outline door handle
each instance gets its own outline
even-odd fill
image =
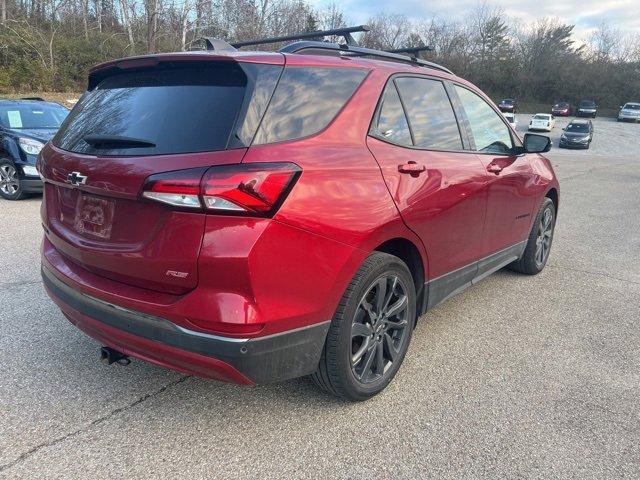
[[[491,173],[493,173],[497,175],[503,170],[503,167],[497,164],[491,164],[487,167],[487,171]]]
[[[418,177],[422,172],[426,171],[426,166],[419,164],[414,161],[409,161],[407,164],[398,165],[398,171],[401,173],[405,173],[409,174],[413,177]]]

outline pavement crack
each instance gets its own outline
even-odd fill
[[[640,285],[640,282],[623,278],[617,277],[606,273],[586,270],[563,266],[559,265],[549,264],[548,266],[552,268],[577,272],[587,274],[604,277],[614,280],[620,281],[626,283],[637,285]]]
[[[173,382],[167,384],[158,389],[153,392],[144,395],[133,402],[113,410],[107,414],[94,420],[88,424],[81,428],[54,439],[35,446],[23,453],[13,460],[7,463],[0,465],[0,473],[21,463],[42,449],[54,446],[68,439],[76,436],[96,426],[101,424],[119,414],[137,406],[151,398],[163,393],[168,389],[182,383],[191,377],[186,375]]]

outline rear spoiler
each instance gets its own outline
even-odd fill
[[[128,70],[144,70],[158,68],[164,66],[170,66],[176,63],[198,63],[216,61],[259,63],[278,65],[284,65],[285,60],[283,54],[274,52],[220,52],[190,51],[164,54],[137,56],[105,62],[89,69],[88,90],[91,90],[105,78]]]

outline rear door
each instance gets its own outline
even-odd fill
[[[52,142],[44,148],[39,168],[45,179],[43,221],[47,238],[67,259],[96,274],[136,286],[178,294],[194,288],[198,282],[197,260],[202,240],[206,216],[201,213],[177,209],[141,198],[141,189],[150,175],[165,172],[182,171],[174,177],[198,181],[208,166],[241,162],[246,149],[242,145],[251,141],[282,68],[278,65],[239,64],[233,61],[185,62],[162,62],[149,69],[149,60],[141,61],[139,68],[134,61],[127,62],[127,68],[101,74],[101,80],[77,104]]]
[[[536,176],[526,156],[522,154],[516,155],[513,148],[521,145],[519,139],[511,131],[501,114],[484,99],[466,87],[455,84],[454,89],[461,107],[461,113],[465,118],[464,124],[468,130],[473,149],[488,175],[488,197],[482,258],[521,243],[526,238],[529,231],[536,193],[535,188]]]
[[[483,244],[483,232],[487,199],[485,189],[487,178],[484,168],[476,153],[464,150],[467,141],[460,130],[444,83],[437,79],[418,76],[398,76],[389,81],[382,96],[367,142],[381,168],[387,185],[405,223],[422,239],[429,256],[429,305],[433,305],[471,281],[476,273],[476,266]]]

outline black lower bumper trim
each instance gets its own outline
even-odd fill
[[[99,322],[127,333],[183,350],[218,359],[232,366],[255,383],[267,383],[281,381],[310,374],[316,370],[324,344],[330,322],[326,321],[318,324],[264,337],[248,339],[239,339],[207,334],[187,329],[162,318],[149,315],[114,305],[79,292],[60,280],[49,270],[43,266],[42,271],[43,282],[52,294],[73,309]]]
[[[21,186],[23,191],[31,193],[42,193],[43,189],[43,182],[38,178],[32,179],[28,178],[21,180]]]

